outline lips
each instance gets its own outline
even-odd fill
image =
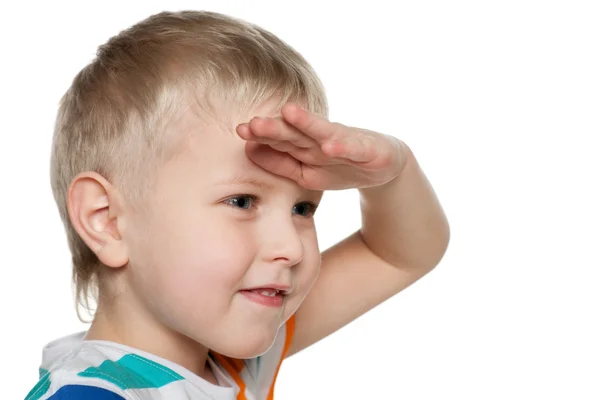
[[[277,289],[266,288],[262,289],[261,288],[257,289],[253,289],[249,290],[248,291],[259,294],[264,296],[273,297],[279,294],[281,292]]]
[[[264,287],[258,287],[240,290],[240,293],[247,299],[257,304],[272,307],[281,307],[283,304],[284,297],[291,292],[291,287],[284,285],[269,285]]]
[[[273,284],[268,284],[261,286],[255,286],[248,288],[243,289],[243,291],[250,291],[272,296],[278,294],[287,295],[291,293],[292,289],[291,285],[272,283]]]

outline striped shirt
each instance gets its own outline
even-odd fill
[[[26,400],[160,400],[164,399],[173,400],[269,400],[273,399],[274,384],[281,364],[290,346],[294,328],[294,316],[280,329],[271,348],[262,356],[252,359],[240,360],[230,358],[211,352],[207,360],[219,384],[215,385],[208,382],[181,366],[151,354],[130,347],[107,341],[84,341],[85,331],[53,341],[44,347],[42,365],[40,369],[40,380],[28,394]]]

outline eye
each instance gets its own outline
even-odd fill
[[[303,202],[295,205],[293,209],[294,213],[307,218],[311,217],[315,214],[317,207],[317,205],[311,202]]]
[[[225,203],[232,206],[236,208],[247,210],[252,208],[257,200],[256,196],[248,195],[237,195],[239,196],[232,197],[226,200],[225,199]]]

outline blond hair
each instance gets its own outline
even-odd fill
[[[81,172],[95,171],[114,184],[118,183],[126,199],[134,203],[143,197],[153,168],[157,168],[173,151],[168,128],[178,117],[191,97],[202,107],[198,112],[218,118],[226,118],[223,106],[230,110],[247,111],[272,98],[280,99],[280,106],[289,101],[301,102],[308,110],[327,116],[326,98],[321,82],[307,61],[291,47],[266,30],[241,20],[213,12],[182,11],[156,14],[119,33],[98,49],[96,58],[76,75],[71,86],[61,100],[56,122],[52,147],[51,168],[52,189],[66,232],[71,254],[78,316],[81,320],[80,305],[90,312],[89,299],[98,300],[99,272],[104,266],[78,235],[70,221],[67,206],[67,191],[74,177]]]

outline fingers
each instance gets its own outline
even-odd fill
[[[254,142],[246,142],[246,153],[251,160],[260,167],[270,172],[292,180],[302,187],[311,190],[326,190],[331,177],[326,171],[318,167],[302,163],[291,155],[287,153],[281,153],[266,145]]]
[[[323,153],[330,157],[346,159],[356,163],[367,163],[373,160],[377,157],[376,140],[372,137],[366,134],[354,136],[348,136],[340,140],[334,140],[324,143],[321,147]]]
[[[340,124],[332,123],[323,117],[305,110],[292,103],[287,103],[281,110],[282,117],[273,118],[267,117],[255,117],[247,123],[240,124],[236,129],[239,136],[247,141],[251,141],[269,146],[277,151],[288,153],[300,161],[310,164],[325,165],[333,162],[353,164],[358,163],[368,163],[377,158],[378,146],[376,135],[369,131],[353,128]],[[299,159],[296,155],[306,156]]]
[[[287,153],[277,151],[267,145],[250,141],[246,143],[246,153],[251,160],[256,164],[266,170],[276,174],[298,182],[302,181],[302,163]]]
[[[261,143],[271,145],[277,143],[288,142],[296,147],[303,148],[309,148],[313,147],[317,144],[313,139],[299,131],[295,128],[287,123],[281,118],[267,118],[255,117],[248,123],[241,123],[236,129],[237,133],[245,140],[252,140]]]
[[[281,113],[286,122],[296,127],[299,131],[312,138],[321,145],[321,151],[328,156],[333,158],[342,159],[357,163],[367,163],[373,160],[377,155],[377,142],[372,134],[366,131],[331,122],[327,119],[319,115],[306,111],[294,104],[288,103],[282,109]]]
[[[324,117],[307,111],[296,105],[291,103],[287,103],[282,108],[281,113],[284,120],[289,124],[293,126],[306,135],[312,138],[321,144],[329,140],[337,139],[349,128],[341,124],[331,122]]]

